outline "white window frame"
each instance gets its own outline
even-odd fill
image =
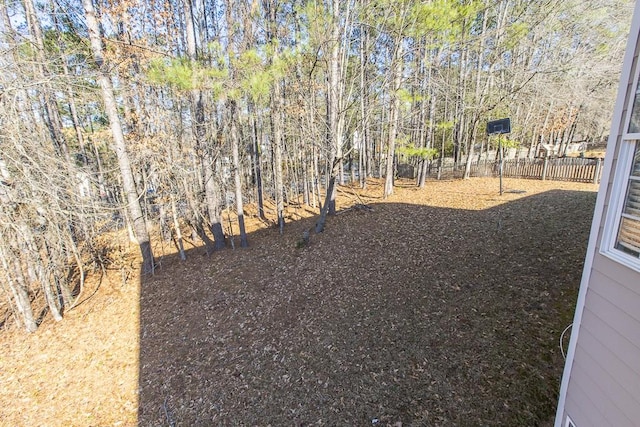
[[[603,236],[600,253],[636,271],[640,272],[640,258],[635,257],[615,247],[617,240],[622,214],[626,200],[628,182],[630,178],[633,155],[637,144],[640,144],[640,139],[627,139],[623,138],[620,148],[617,165],[611,190],[611,196]]]
[[[629,133],[629,129],[631,121],[632,114],[635,101],[636,95],[640,96],[640,94],[637,93],[639,89],[638,85],[639,81],[638,68],[639,63],[636,63],[635,75],[630,96],[628,101],[626,118],[625,116],[624,121],[623,140],[640,140],[640,133]],[[634,60],[636,61],[640,61],[640,57]],[[614,129],[614,126],[611,127]]]
[[[640,273],[640,258],[635,257],[615,247],[623,211],[626,200],[628,183],[630,178],[634,152],[637,144],[640,146],[640,133],[628,133],[629,126],[635,99],[638,88],[638,73],[636,73],[626,115],[623,134],[620,140],[618,156],[612,184],[610,197],[600,250],[601,254]]]

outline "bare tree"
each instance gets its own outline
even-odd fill
[[[105,110],[109,120],[114,144],[113,148],[116,154],[122,181],[123,190],[127,199],[127,208],[131,217],[135,234],[142,256],[142,270],[146,275],[154,272],[154,259],[149,234],[136,189],[135,181],[132,171],[126,144],[117,107],[109,71],[104,59],[99,27],[94,7],[91,0],[83,0],[83,5],[85,12],[85,17],[94,60],[99,71],[98,78],[101,89]]]

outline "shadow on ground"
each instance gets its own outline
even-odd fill
[[[554,412],[562,367],[558,338],[572,317],[596,194],[553,190],[482,211],[454,210],[407,204],[373,204],[373,211],[353,209],[329,219],[327,230],[302,248],[295,247],[303,229],[313,226],[312,219],[291,223],[282,237],[273,228],[250,235],[251,249],[220,252],[208,257],[193,249],[185,262],[166,256],[156,276],[144,280],[141,289],[139,400],[138,421],[140,425],[398,425],[536,425],[548,421]]]

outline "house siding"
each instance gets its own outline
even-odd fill
[[[567,405],[575,408],[574,412],[575,414],[570,417],[576,426],[583,426],[596,425],[604,427],[609,426],[603,415],[596,410],[589,411],[590,413],[589,418],[587,418],[587,408],[594,408],[594,403],[590,401],[588,397],[579,389],[576,389],[572,394],[567,397]],[[563,420],[562,427],[564,427],[564,418]]]
[[[620,409],[611,398],[599,399],[597,395],[606,396],[606,392],[602,385],[597,383],[590,372],[584,371],[580,365],[574,367],[576,377],[574,380],[576,386],[580,388],[589,398],[588,405],[584,405],[587,427],[604,427],[608,426],[615,427],[637,427],[632,421],[622,413]],[[597,418],[605,421],[599,421],[597,424],[590,421]]]
[[[618,357],[617,350],[609,348],[590,333],[585,331],[584,340],[580,347],[581,353],[576,355],[576,363],[581,366],[589,367],[603,372],[613,378],[617,373],[622,372],[628,369],[628,365],[626,364]],[[616,383],[623,390],[627,393],[632,400],[637,400],[634,393],[639,389],[638,382],[632,382],[632,380],[640,380],[640,377],[634,372],[629,372],[630,380],[624,384]],[[608,360],[608,364],[604,367],[597,363],[598,360]]]
[[[628,389],[623,387],[613,376],[618,372],[611,374],[615,369],[604,370],[610,366],[604,368],[597,363],[596,357],[587,352],[583,352],[576,360],[576,378],[582,378],[586,373],[596,386],[594,387],[607,396],[606,402],[610,407],[615,408],[615,412],[624,420],[623,424],[628,425],[633,421],[626,414],[633,413],[634,409],[638,407],[638,402]],[[622,368],[626,367],[623,363],[618,363],[618,367]],[[619,362],[617,359],[611,364],[616,367],[615,362]],[[612,356],[602,352],[604,356]],[[637,379],[637,375],[632,376]],[[617,425],[623,425],[618,422]]]
[[[594,217],[590,247],[587,256],[583,280],[573,328],[568,360],[565,369],[555,426],[563,426],[568,415],[577,427],[624,426],[640,426],[640,273],[601,254],[600,250],[612,189],[623,134],[627,116],[627,107],[632,96],[633,79],[637,74],[640,26],[640,3],[635,10],[629,43],[633,51],[631,58],[627,55],[620,87],[624,94],[620,92],[609,144],[616,144],[608,149],[608,180],[601,184],[599,199]]]
[[[620,426],[638,426],[633,420],[640,420],[640,402],[636,399],[640,377],[640,322],[622,311],[618,306],[600,296],[595,292],[589,292],[586,301],[577,345],[567,393],[574,398],[565,405],[566,413],[572,418],[578,427],[607,425]],[[603,417],[609,422],[605,423],[590,421],[586,424],[578,424],[578,414],[585,416],[587,420],[595,420]],[[620,286],[612,282],[607,282],[612,287]],[[577,390],[581,390],[578,395],[573,396]],[[579,407],[572,406],[575,403],[580,403]]]

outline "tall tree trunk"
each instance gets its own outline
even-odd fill
[[[109,120],[114,142],[114,149],[117,159],[122,180],[123,187],[127,200],[127,207],[133,223],[134,233],[142,255],[142,272],[151,275],[154,271],[154,260],[149,235],[142,211],[137,192],[124,136],[118,112],[111,80],[103,55],[98,22],[92,0],[83,0],[82,3],[85,10],[86,21],[94,60],[99,71],[98,77],[107,116]]]
[[[318,155],[317,151],[314,146],[312,149],[313,167],[312,177],[313,181],[313,195],[314,193],[313,202],[313,207],[316,208],[316,199],[321,211],[323,206],[321,199],[320,174],[319,168]]]
[[[329,54],[327,100],[327,143],[329,155],[326,178],[327,186],[324,208],[328,209],[328,215],[336,215],[336,200],[337,190],[335,184],[331,186],[331,181],[337,179],[341,184],[343,179],[343,151],[345,120],[344,95],[344,88],[346,76],[346,60],[345,55],[346,51],[343,42],[346,38],[346,34],[342,34],[343,29],[347,31],[350,12],[348,4],[342,16],[340,9],[341,2],[337,0],[331,0],[331,49]]]
[[[204,201],[207,207],[209,228],[213,237],[213,243],[208,237],[201,226],[202,219],[198,218],[196,222],[200,236],[207,247],[207,254],[213,249],[217,250],[225,248],[225,238],[222,225],[220,202],[219,201],[220,193],[213,169],[214,165],[213,147],[207,144],[207,135],[203,94],[201,90],[195,88],[190,91],[190,106],[193,123],[193,133],[196,156],[195,162],[202,174],[204,193]],[[197,61],[197,50],[192,0],[185,0],[183,4],[185,23],[187,54],[192,63]],[[199,213],[195,213],[199,218]]]
[[[467,155],[463,177],[463,179],[468,179],[470,176],[473,155],[474,153],[474,143],[477,126],[477,121],[473,121],[472,128],[470,140],[468,144]]]
[[[69,84],[66,85],[66,90],[68,98],[68,104],[71,115],[72,121],[76,135],[80,151],[81,157],[81,162],[85,167],[88,166],[88,156],[86,150],[85,143],[82,131],[82,128],[77,111],[74,93]],[[67,62],[63,62],[63,68],[65,76],[68,80],[70,77],[68,67],[66,63]]]
[[[369,114],[367,102],[368,98],[367,70],[368,56],[369,34],[366,25],[361,25],[360,48],[360,113],[361,117],[360,128],[361,129],[359,145],[359,177],[361,189],[365,189],[367,184],[367,173],[370,168],[368,164],[368,159],[367,152],[369,145],[369,131],[368,120]]]
[[[328,168],[330,169],[327,175],[329,177],[328,186],[326,192],[325,200],[324,204],[321,208],[320,216],[315,226],[315,232],[319,233],[323,231],[326,223],[326,219],[329,212],[329,202],[332,194],[334,193],[337,176],[339,172],[339,160],[334,158],[332,165]]]
[[[463,179],[468,179],[470,176],[472,159],[479,121],[484,98],[482,88],[483,87],[481,78],[483,74],[485,48],[486,42],[485,35],[488,23],[488,13],[485,9],[483,13],[482,29],[479,38],[479,45],[477,53],[476,75],[475,90],[474,95],[475,111],[473,115],[473,119],[471,133],[468,145],[467,159],[465,165],[465,169]]]
[[[424,133],[425,135],[425,148],[432,148],[434,144],[434,127],[436,111],[436,104],[437,96],[433,82],[433,70],[436,61],[438,50],[436,49],[432,50],[426,49],[424,59],[426,63],[428,56],[428,52],[432,57],[428,64],[424,64],[428,69],[426,78],[427,82],[426,87],[426,92],[428,99],[428,127]],[[421,173],[418,178],[418,188],[424,188],[426,183],[426,177],[430,166],[431,159],[424,159]],[[425,126],[422,123],[421,126]]]
[[[226,245],[221,216],[222,209],[220,201],[221,199],[221,193],[220,186],[216,178],[215,169],[215,155],[211,152],[215,149],[212,147],[207,147],[204,152],[203,165],[204,181],[205,199],[207,208],[209,227],[214,239],[214,246],[216,250],[224,249]]]
[[[185,22],[186,43],[187,47],[187,56],[191,61],[195,61],[197,57],[196,37],[195,36],[196,32],[195,29],[193,13],[193,7],[192,0],[183,0],[183,7]]]
[[[257,121],[255,115],[256,114],[253,105],[250,101],[248,104],[248,111],[251,129],[252,141],[253,166],[254,172],[255,186],[257,195],[258,213],[259,218],[263,220],[266,219],[264,211],[262,172],[261,160],[262,158],[258,135]]]
[[[59,302],[59,295],[54,291],[55,287],[51,279],[54,273],[52,267],[53,262],[45,248],[40,248],[33,234],[30,226],[24,223],[18,225],[22,239],[23,237],[28,256],[31,260],[26,261],[34,264],[36,272],[35,274],[37,279],[40,283],[46,302],[51,314],[55,321],[62,321],[62,315]]]
[[[36,53],[38,60],[37,69],[44,84],[44,88],[42,95],[44,99],[44,103],[47,125],[49,131],[54,145],[61,155],[70,163],[70,158],[67,143],[62,130],[62,125],[53,89],[48,81],[44,40],[41,27],[35,11],[33,0],[24,0],[24,6],[29,27],[35,43],[36,49]]]
[[[282,79],[276,78],[272,86],[270,103],[271,113],[271,122],[273,139],[272,143],[274,170],[274,187],[278,226],[280,234],[283,234],[285,225],[284,212],[284,190],[282,162],[283,126],[282,107],[283,109]],[[268,35],[269,41],[273,43],[273,54],[271,64],[278,63],[279,56],[278,29],[277,14],[278,2],[275,0],[267,0],[265,5],[269,23],[269,27]]]
[[[247,247],[248,243],[244,219],[241,173],[239,153],[239,138],[236,120],[236,110],[235,101],[230,101],[229,109],[230,121],[230,135],[232,146],[232,152],[234,173],[235,195],[236,208],[238,220],[241,247]]]
[[[335,179],[341,170],[342,159],[338,157],[340,148],[342,143],[342,137],[339,120],[340,84],[340,42],[339,9],[339,1],[332,0],[332,19],[331,48],[329,62],[329,69],[327,97],[328,141],[330,166],[327,169],[326,177],[327,191],[325,199],[325,206],[328,210],[329,215],[335,215],[336,211],[336,194]]]
[[[393,58],[393,84],[391,91],[389,122],[389,129],[387,141],[387,158],[385,184],[383,197],[386,198],[393,194],[394,178],[394,167],[395,147],[399,120],[400,106],[399,91],[401,87],[403,67],[403,49],[402,45],[403,41],[400,37],[396,42],[394,48],[395,50]]]
[[[244,219],[243,197],[241,173],[239,150],[240,138],[238,130],[237,109],[237,104],[235,99],[229,99],[226,105],[228,111],[229,123],[229,136],[231,140],[234,178],[236,211],[239,228],[241,247],[247,247],[248,245]],[[232,3],[230,0],[226,2],[225,13],[228,35],[229,75],[231,80],[236,80],[236,72],[234,62],[239,52],[239,44],[237,36],[233,30]]]
[[[26,285],[23,278],[22,272],[15,269],[20,267],[19,261],[16,257],[12,267],[11,261],[6,255],[6,249],[0,244],[0,258],[1,264],[6,276],[5,278],[12,295],[20,317],[19,321],[21,321],[28,332],[35,332],[37,325],[31,305],[29,296]]]
[[[173,224],[172,237],[178,250],[180,257],[182,261],[186,260],[186,255],[184,249],[182,234],[179,223],[175,198],[172,194],[171,197],[171,202],[172,218]]]
[[[309,183],[310,179],[309,174],[309,167],[307,159],[308,155],[304,149],[305,148],[301,148],[299,152],[299,161],[301,165],[302,171],[302,179],[303,203],[307,206],[311,206],[310,199],[311,201],[310,192],[310,188]],[[302,147],[302,142],[300,142],[300,146]]]
[[[279,83],[275,83],[272,95],[271,106],[273,145],[274,181],[274,187],[277,217],[277,222],[280,234],[283,234],[285,224],[284,213],[284,191],[282,161],[282,130],[281,101],[281,97]]]

